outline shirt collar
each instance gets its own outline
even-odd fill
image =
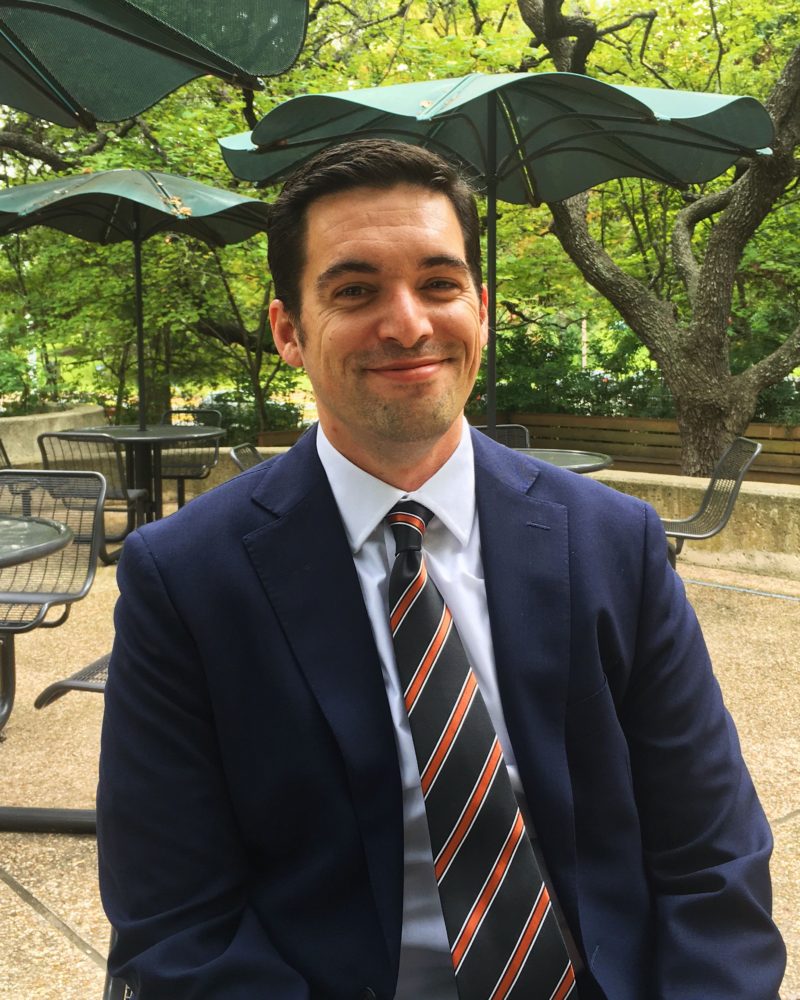
[[[472,441],[467,420],[463,418],[461,440],[452,455],[438,471],[417,490],[407,493],[380,480],[356,466],[335,449],[318,425],[316,438],[318,454],[328,479],[344,525],[351,551],[355,555],[376,527],[400,499],[412,499],[429,508],[453,534],[462,545],[466,545],[471,533],[475,513],[474,464]]]

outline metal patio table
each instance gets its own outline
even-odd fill
[[[530,456],[557,466],[579,473],[585,473],[597,471],[607,468],[613,464],[613,458],[607,454],[577,450],[561,449],[549,449],[532,447],[513,449]]]
[[[164,446],[185,442],[197,443],[203,441],[212,442],[223,437],[226,432],[223,428],[204,425],[182,425],[156,424],[143,428],[133,425],[110,425],[86,428],[72,428],[77,434],[90,435],[94,433],[109,435],[125,445],[128,481],[131,488],[147,490],[149,499],[147,506],[147,521],[163,518],[163,499],[161,453]]]
[[[68,525],[48,518],[32,516],[5,516],[0,517],[0,568],[10,567],[52,554],[67,546],[73,537],[73,532]]]

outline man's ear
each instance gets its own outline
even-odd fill
[[[484,283],[481,288],[480,301],[481,346],[482,348],[486,346],[488,342],[488,329],[489,325],[488,308],[488,292],[487,287]]]
[[[292,367],[303,368],[303,362],[298,335],[297,325],[291,315],[287,310],[282,300],[275,299],[270,303],[269,312],[269,317],[275,344],[282,359]]]

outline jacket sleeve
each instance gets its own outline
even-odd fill
[[[299,974],[282,959],[248,900],[248,865],[229,798],[215,735],[214,717],[202,668],[202,656],[174,608],[143,538],[137,533],[128,538],[119,569],[120,597],[115,614],[116,636],[106,689],[97,808],[97,825],[101,896],[108,916],[119,937],[109,957],[109,969],[129,982],[138,1000],[250,1000],[257,996],[307,1000],[311,991]]]
[[[663,532],[655,512],[647,507],[642,596],[634,664],[619,712],[629,747],[634,786],[640,816],[645,863],[654,899],[656,931],[652,997],[670,1000],[775,1000],[785,970],[785,948],[771,917],[771,889],[768,863],[772,848],[771,833],[741,753],[734,724],[724,706],[699,626],[679,579],[667,563]]]

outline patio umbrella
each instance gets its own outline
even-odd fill
[[[389,137],[422,145],[460,164],[487,195],[487,277],[490,331],[487,355],[487,424],[492,433],[496,419],[495,373],[496,259],[496,199],[519,204],[559,201],[612,178],[638,176],[678,186],[706,181],[722,173],[742,155],[751,155],[772,143],[771,117],[754,98],[610,85],[581,75],[557,72],[536,74],[472,74],[465,77],[297,97],[277,106],[251,131],[219,140],[225,161],[236,176],[263,185],[281,182],[295,167],[321,149],[341,140],[363,137]]]
[[[5,0],[0,3],[0,102],[60,125],[94,128],[97,121],[117,121],[141,113],[171,91],[200,75],[211,74],[241,86],[263,89],[258,76],[280,74],[294,63],[304,40],[307,18],[307,0]]]
[[[239,243],[265,228],[269,207],[262,202],[178,176],[143,170],[118,169],[17,186],[0,192],[0,236],[19,232],[37,225],[45,225],[92,242],[107,244],[129,241],[133,243],[134,256],[137,371],[139,398],[139,425],[143,430],[146,425],[141,247],[144,239],[167,231],[196,237],[213,246]]]

